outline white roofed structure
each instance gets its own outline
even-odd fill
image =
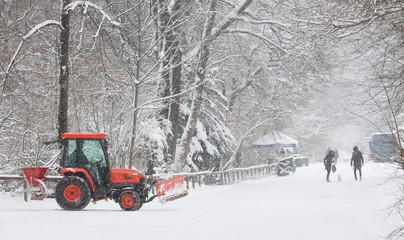
[[[297,148],[298,146],[298,141],[289,136],[286,135],[278,131],[274,131],[260,138],[253,143],[253,147],[275,147],[273,148],[282,147],[290,147]]]

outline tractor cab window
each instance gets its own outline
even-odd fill
[[[85,168],[89,173],[93,181],[94,185],[96,189],[103,188],[108,182],[109,177],[108,172],[107,160],[104,154],[104,151],[101,144],[100,140],[82,140],[82,146],[83,158],[85,158],[87,162]]]
[[[99,140],[94,140],[73,139],[69,140],[68,139],[66,155],[64,165],[64,167],[80,167],[82,168],[88,165],[92,165],[96,164],[103,167],[107,167],[106,157],[105,157],[103,149]]]
[[[84,140],[83,143],[82,150],[84,154],[84,155],[89,162],[89,163],[94,164],[96,163],[101,165],[102,166],[106,166],[106,159],[100,141],[96,140]]]
[[[76,140],[68,140],[67,147],[67,153],[64,165],[66,166],[64,167],[76,167],[76,159],[77,147]]]

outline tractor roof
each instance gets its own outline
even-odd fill
[[[65,139],[104,139],[106,138],[106,134],[104,133],[63,133],[62,138]]]

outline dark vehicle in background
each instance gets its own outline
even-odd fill
[[[370,138],[369,143],[369,160],[383,162],[389,161],[393,158],[396,153],[395,148],[395,137],[393,133],[373,133]]]
[[[309,166],[309,158],[301,155],[293,155],[293,160],[296,167]]]

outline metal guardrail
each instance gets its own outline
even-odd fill
[[[176,173],[171,176],[181,176],[186,175],[187,177],[185,179],[187,189],[193,188],[197,185],[202,188],[202,184],[207,185],[215,185],[230,184],[238,182],[244,180],[248,179],[259,178],[268,175],[275,174],[275,172],[271,170],[271,165],[265,164],[266,165],[254,166],[246,168],[237,168],[223,171],[213,172],[208,171],[191,173]],[[22,175],[0,175],[0,181],[21,181],[21,183],[24,183],[24,179]],[[56,182],[63,178],[63,176],[45,176],[47,181]],[[156,180],[162,177],[154,174],[153,176],[146,176],[147,179]]]
[[[24,180],[24,177],[19,175],[0,175],[0,180],[7,181],[7,180],[22,181]],[[63,176],[45,176],[47,180],[48,181],[52,181],[56,182],[63,178]]]
[[[223,171],[213,172],[209,171],[189,173],[177,173],[172,175],[175,176],[187,175],[185,179],[187,189],[194,188],[197,184],[200,188],[203,182],[204,185],[219,185],[236,183],[237,182],[248,179],[259,178],[268,175],[275,174],[276,172],[272,170],[271,165],[267,164],[263,164],[265,165],[254,166],[246,168],[237,168]]]

